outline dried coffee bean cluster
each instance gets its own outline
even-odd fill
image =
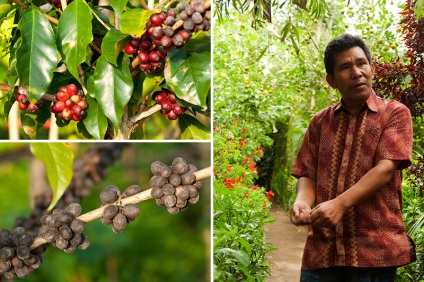
[[[107,225],[112,225],[112,229],[116,234],[121,233],[128,223],[133,222],[135,218],[139,215],[140,211],[139,207],[135,204],[128,204],[124,206],[121,205],[120,200],[134,195],[140,193],[141,189],[138,185],[134,185],[127,187],[122,195],[118,187],[110,185],[100,193],[100,198],[103,205],[108,205],[104,210],[101,220],[102,224]]]
[[[161,91],[156,91],[158,92],[153,93],[152,98],[155,100],[156,104],[162,105],[161,106],[161,114],[165,115],[167,116],[169,120],[174,120],[178,118],[178,116],[182,114],[186,109],[177,103],[176,97],[174,93],[173,93],[169,90],[165,88],[162,88]]]
[[[183,2],[179,3],[175,9],[170,9],[165,13],[162,12],[153,14],[149,19],[146,31],[141,38],[134,38],[125,46],[124,50],[126,54],[132,55],[138,52],[137,56],[140,62],[140,68],[142,71],[154,73],[158,71],[162,68],[164,60],[169,52],[176,48],[182,48],[191,37],[191,33],[200,30],[209,30],[211,16],[210,5],[205,6],[202,0],[194,0],[189,4]],[[179,20],[183,21],[183,25],[176,24]],[[179,17],[176,16],[178,11]]]
[[[198,202],[199,198],[198,188],[199,190],[202,186],[202,181],[197,181],[194,173],[198,169],[192,164],[188,164],[183,158],[177,157],[173,161],[170,167],[161,162],[157,161],[151,164],[151,170],[154,175],[150,180],[150,186],[152,187],[151,196],[156,199],[156,203],[161,206],[165,205],[171,214],[175,214],[181,210],[187,209],[189,204],[194,204]]]
[[[81,212],[81,206],[77,203],[72,203],[65,210],[57,208],[53,210],[52,214],[43,216],[41,219],[42,226],[39,232],[39,237],[44,239],[48,242],[67,253],[75,251],[77,247],[84,251],[90,244],[88,237],[83,232],[85,226],[85,222],[77,218]]]
[[[68,84],[70,85],[60,87],[57,94],[55,95],[57,102],[54,103],[51,108],[51,112],[55,113],[57,118],[61,120],[71,120],[77,121],[81,120],[85,112],[87,105],[87,101],[83,96],[82,92],[80,92],[75,84]]]
[[[56,208],[65,208],[72,203],[79,203],[82,198],[88,196],[94,183],[98,183],[107,176],[107,172],[106,168],[114,163],[118,159],[121,157],[123,150],[129,144],[125,143],[101,143],[103,144],[98,144],[91,149],[86,151],[83,158],[75,160],[73,164],[73,177],[71,182],[64,194],[56,205]],[[34,200],[34,208],[29,218],[22,216],[17,218],[15,222],[15,227],[22,226],[27,230],[30,230],[35,233],[39,230],[41,217],[46,214],[46,211],[52,200],[52,191],[49,189],[44,192],[36,196]]]
[[[210,6],[206,6],[204,0],[192,0],[189,5],[185,2],[181,2],[177,4],[176,9],[180,16],[174,20],[178,21],[181,20],[184,22],[183,27],[186,30],[194,32],[200,30],[204,30],[206,31],[210,29],[210,25],[211,15]]]
[[[0,274],[3,274],[6,279],[12,279],[15,277],[24,278],[35,269],[36,269],[42,264],[42,258],[41,254],[45,252],[46,249],[45,244],[32,250],[29,249],[34,240],[35,235],[27,233],[23,227],[17,227],[11,233],[9,230],[5,229],[0,230]]]

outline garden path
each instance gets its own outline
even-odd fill
[[[302,255],[307,233],[307,227],[302,226],[298,227],[292,224],[287,214],[282,207],[275,203],[273,203],[271,210],[271,219],[277,220],[273,223],[267,225],[268,231],[266,237],[266,241],[279,249],[267,255],[268,261],[271,265],[271,277],[266,278],[266,282],[298,282],[300,278],[300,270]]]

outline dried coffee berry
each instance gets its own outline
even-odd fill
[[[117,214],[118,214],[119,210],[118,206],[114,205],[110,205],[106,207],[103,212],[103,218],[112,220]]]
[[[141,192],[142,191],[140,186],[136,185],[132,185],[128,187],[124,190],[123,197],[123,198],[132,196]]]
[[[109,204],[114,202],[118,200],[119,195],[115,190],[111,189],[106,189],[102,191],[101,190],[100,196],[101,202],[104,204]]]
[[[135,204],[128,204],[123,207],[122,212],[127,218],[128,219],[134,219],[139,215],[140,211],[139,207]]]
[[[113,231],[118,234],[118,233],[122,232],[122,231],[125,227],[127,223],[127,218],[122,213],[118,213],[114,218],[112,223]]]

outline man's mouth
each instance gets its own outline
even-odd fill
[[[355,84],[354,84],[352,88],[354,89],[364,87],[362,86],[366,86],[366,83],[364,82],[360,82]]]

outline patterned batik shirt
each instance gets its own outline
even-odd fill
[[[292,173],[296,178],[307,177],[316,182],[316,205],[335,198],[351,187],[357,182],[381,160],[385,159],[401,161],[391,181],[374,195],[352,208],[346,211],[341,221],[334,228],[322,228],[310,225],[303,256],[302,269],[305,270],[338,266],[375,267],[400,266],[411,262],[410,249],[401,214],[401,169],[408,167],[411,163],[412,153],[412,127],[410,113],[407,107],[397,101],[378,98],[373,91],[366,103],[358,113],[351,115],[340,102],[319,112],[312,118],[301,145]]]

